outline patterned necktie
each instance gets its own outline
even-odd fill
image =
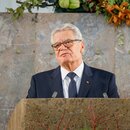
[[[77,75],[73,72],[68,73],[67,75],[71,80],[69,84],[68,93],[70,98],[73,97],[77,97],[77,94],[76,83],[74,79],[74,77]]]

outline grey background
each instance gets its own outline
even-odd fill
[[[66,14],[55,14],[38,14],[37,19],[35,14],[25,14],[24,17],[16,21],[11,20],[11,15],[4,13],[0,13],[0,130],[6,129],[7,122],[10,114],[17,102],[21,99],[26,97],[30,82],[31,76],[36,73],[42,71],[51,69],[57,66],[57,63],[55,59],[54,53],[50,45],[50,34],[51,30],[55,28],[59,24],[63,23],[70,22],[78,26],[82,33],[85,40],[86,48],[84,55],[84,60],[87,64],[97,68],[99,68],[115,73],[116,77],[116,80],[120,95],[121,98],[130,98],[130,28],[123,24],[121,27],[116,28],[112,25],[108,24],[107,23],[102,16],[96,16],[96,14],[91,14],[87,13],[81,14],[72,13]]]

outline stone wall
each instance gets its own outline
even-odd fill
[[[85,40],[86,48],[84,55],[84,61],[89,65],[106,70],[113,72],[116,76],[116,80],[120,95],[121,98],[130,98],[130,28],[124,25],[115,29],[113,25],[108,25],[102,16],[96,16],[96,14],[87,14],[89,13],[79,14],[74,13],[64,14],[61,13],[57,14],[37,14],[39,15],[31,14],[25,14],[24,17],[16,21],[12,20],[10,15],[6,13],[1,13],[0,16],[0,130],[6,129],[6,125],[10,114],[17,102],[21,99],[26,97],[30,82],[31,76],[36,73],[42,71],[46,70],[51,69],[57,66],[55,58],[54,53],[50,45],[50,31],[54,28],[59,24],[68,22],[73,23],[80,28],[81,31]]]

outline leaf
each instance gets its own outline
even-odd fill
[[[106,9],[109,13],[112,13],[112,11],[114,8],[114,6],[108,5]]]
[[[111,5],[113,5],[117,2],[114,0],[108,0],[108,3]]]
[[[119,12],[118,17],[123,20],[125,20],[125,16],[127,15],[123,14],[125,13]]]
[[[130,19],[128,20],[126,20],[126,23],[129,27],[130,25]]]
[[[10,8],[7,8],[7,12],[11,13],[12,14],[15,12],[14,9]]]
[[[18,13],[14,13],[13,16],[14,20],[19,19],[20,16],[22,16]]]
[[[26,9],[29,5],[30,5],[32,4],[26,2],[21,5],[22,6]]]
[[[92,1],[89,5],[89,8],[92,8],[93,7],[95,3],[93,2]]]
[[[113,22],[116,23],[118,22],[118,18],[115,16],[113,16]]]
[[[24,5],[23,6],[28,9],[29,7],[30,9],[31,4],[27,3]]]
[[[32,6],[29,6],[27,9],[29,13],[32,13],[31,8],[32,10]]]
[[[96,6],[96,10],[100,10],[100,7],[98,6]]]
[[[97,10],[96,13],[96,15],[98,15],[102,12],[101,11]]]
[[[130,11],[130,4],[129,2],[128,8]]]
[[[18,7],[16,10],[17,13],[22,14],[23,14],[24,10],[24,8],[22,7]]]
[[[122,5],[121,3],[120,8],[127,7],[129,5],[128,2],[122,2]]]

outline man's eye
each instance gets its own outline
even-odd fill
[[[71,43],[70,39],[69,41],[66,41],[65,44],[70,44]]]
[[[68,41],[68,43],[71,43],[73,41]]]
[[[61,47],[59,46],[62,44],[59,44],[55,45],[55,48]]]

